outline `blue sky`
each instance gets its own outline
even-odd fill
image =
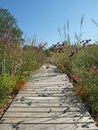
[[[28,40],[33,38],[36,33],[36,35],[37,43],[44,42],[46,42],[46,40],[49,44],[50,45],[54,44],[61,40],[60,36],[58,32],[58,28],[63,28],[63,27],[66,23],[67,20],[69,20],[69,24],[70,28],[69,33],[70,31],[71,40],[74,41],[74,34],[75,32],[79,33],[80,24],[81,16],[84,15],[84,22],[82,30],[83,34],[83,39],[90,38],[94,41],[94,40],[98,40],[98,28],[92,23],[91,18],[95,19],[98,23],[98,0],[0,0],[0,7],[8,9],[12,15],[16,18],[18,26],[20,27],[23,32],[23,37],[27,39],[27,42]],[[62,36],[62,40],[66,40],[63,37],[63,33]]]

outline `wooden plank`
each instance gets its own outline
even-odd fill
[[[90,114],[87,112],[83,114],[82,114],[78,112],[73,112],[71,111],[66,113],[58,112],[43,113],[41,112],[37,113],[39,112],[35,113],[37,112],[33,113],[32,111],[32,113],[27,111],[28,112],[22,112],[24,111],[20,112],[14,112],[16,113],[12,112],[8,112],[4,114],[6,115],[2,116],[5,118],[6,117],[11,118],[12,117],[16,118],[17,117],[22,118],[20,117],[24,118],[22,117],[26,118],[30,118],[28,117],[35,118],[37,117],[40,118],[38,117],[42,118],[46,118],[57,117],[57,118],[61,117],[65,118],[68,117],[66,118],[71,117],[71,118],[74,117],[90,117]]]
[[[60,107],[64,107],[68,106],[65,102],[65,104],[51,103],[37,103],[29,102],[27,103],[13,103],[12,102],[11,107],[34,107],[34,108],[38,107],[42,108],[41,107],[43,108],[44,107],[52,108],[55,107],[53,108],[57,107],[55,108]],[[73,106],[74,107],[75,106],[76,107],[77,106],[78,107],[82,104],[78,103],[76,103],[73,105],[71,103],[70,107]]]
[[[46,101],[42,100],[25,100],[15,99],[13,103],[16,104],[18,103],[23,104],[27,103],[27,104],[31,102],[34,104],[35,103],[43,104],[42,103],[54,104],[58,103],[58,105],[62,104],[61,105],[66,103],[67,105],[69,103],[70,105],[71,101],[71,100],[44,100]],[[79,102],[77,100],[73,100],[72,99],[72,104],[77,103]]]
[[[31,91],[26,91],[24,90],[19,92],[19,94],[41,94],[45,93],[56,94],[64,94],[66,92],[58,91],[47,91],[46,89],[43,91],[35,91],[37,90]]]
[[[26,89],[31,90],[36,90],[34,89],[43,90],[45,89],[50,90],[60,90],[65,89],[65,86],[60,87],[56,86],[57,87],[51,87],[47,86],[49,87],[43,86],[45,87],[39,86],[41,87],[34,87],[32,86],[28,88],[26,86],[25,91]]]
[[[29,89],[24,89],[21,91],[28,91],[26,92],[31,91],[31,92],[34,91],[38,92],[42,91],[46,91],[50,92],[53,91],[51,92],[57,91],[55,92],[61,91],[65,91],[61,88],[57,88],[59,89],[53,88],[49,88],[51,89],[45,88],[33,89],[34,88],[31,89],[27,88]]]
[[[20,107],[18,108],[17,108],[13,107],[15,108],[11,107],[6,111],[10,112],[8,111],[13,112],[17,112],[15,111],[20,112],[29,112],[27,111],[32,112],[48,112],[46,113],[53,112],[60,112],[64,113],[65,110],[65,112],[72,111],[78,111],[81,109],[78,108],[72,107],[71,106],[69,110],[69,107],[68,106],[63,108],[62,107],[58,108],[30,108],[32,107],[28,108],[30,107],[24,108]]]
[[[55,117],[47,118],[29,118],[31,117],[27,118],[7,118],[5,117],[1,119],[5,121],[2,123],[13,123],[20,122],[25,124],[26,123],[31,123],[35,124],[33,123],[38,124],[36,123],[41,124],[48,124],[52,123],[53,124],[57,123],[66,124],[74,124],[85,123],[89,122],[90,123],[94,123],[93,119],[88,117],[82,117],[84,118],[78,117],[69,118],[65,117],[65,118],[60,117],[62,118],[58,117],[60,118]]]
[[[18,124],[17,123],[15,124],[1,124],[0,126],[1,130],[12,130],[16,129],[21,130],[98,130],[93,123],[87,124],[76,124],[78,125],[70,124],[71,125],[67,124],[62,124],[64,125],[60,124],[20,124],[22,123]]]
[[[20,103],[18,102],[23,103],[27,103],[31,102],[36,103],[45,103],[43,102],[50,103],[55,103],[53,104],[58,103],[58,104],[69,103],[70,104],[72,100],[72,104],[73,103],[79,102],[75,99],[73,100],[66,99],[68,100],[61,99],[63,100],[50,100],[52,99],[48,100],[50,99],[44,100],[34,99],[30,100],[32,99],[24,99],[20,98],[22,99],[16,99],[15,98],[14,103]]]
[[[52,93],[48,94],[50,93],[45,93],[45,95],[43,93],[35,93],[31,94],[33,93],[29,94],[31,93],[28,93],[24,94],[24,98],[25,97],[29,97],[31,96],[34,97],[43,96],[47,95],[46,96],[58,97],[62,97],[67,95],[66,94],[62,94],[61,92],[61,94],[55,93],[50,94]],[[18,96],[19,98],[23,96],[23,95],[23,94],[20,94],[19,92]],[[74,95],[74,94],[73,93],[73,95]]]

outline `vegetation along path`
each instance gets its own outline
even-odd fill
[[[55,66],[49,66],[49,68],[44,65],[37,72],[33,74],[32,74],[22,90],[20,90],[20,91],[4,115],[0,122],[0,130],[98,130],[96,126],[95,125],[94,121],[91,117],[89,113],[85,108],[82,102],[75,96],[73,91],[72,90],[72,84],[70,83],[68,78],[66,74],[57,73],[53,70],[55,70]]]

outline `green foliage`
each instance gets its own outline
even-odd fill
[[[25,81],[28,77],[29,76],[31,71],[34,71],[42,65],[44,61],[44,54],[42,48],[40,51],[39,48],[35,49],[36,48],[31,49],[32,47],[31,45],[30,48],[26,50],[23,49],[19,44],[15,44],[14,48],[10,49],[6,46],[6,42],[4,42],[0,41],[1,48],[0,55],[0,74],[1,72],[0,79],[0,103],[1,105],[7,101],[7,97],[14,91],[17,91],[17,87],[16,89],[15,86],[16,81],[20,82],[21,81]]]
[[[7,101],[7,97],[3,96],[1,97],[0,98],[0,107],[2,107]]]
[[[0,106],[3,106],[8,100],[8,98],[11,94],[15,88],[15,85],[17,80],[17,76],[11,76],[7,74],[3,74],[5,75],[0,75]]]
[[[44,60],[44,54],[43,49],[38,48],[33,46],[27,46],[27,48],[25,49],[23,49],[23,59],[22,60],[23,64],[21,66],[21,70],[22,72],[25,71],[29,71],[27,72],[33,71],[37,69],[43,64]]]
[[[24,45],[20,43],[24,42],[23,41],[22,36],[22,32],[17,25],[16,19],[12,16],[8,10],[0,8],[0,105],[4,104],[7,100],[8,96],[15,91],[20,90],[16,88],[21,88],[24,82],[28,77],[29,76],[31,71],[34,71],[40,67],[44,62],[44,48],[47,43],[41,43],[38,47],[34,46],[34,44],[22,46]],[[20,85],[21,86],[19,86],[16,85]]]
[[[97,113],[98,113],[98,79],[98,46],[95,44],[82,46],[78,44],[74,45],[67,46],[64,50],[64,52],[59,53],[51,52],[53,53],[52,55],[54,59],[54,61],[58,68],[61,72],[67,73],[70,79],[70,82],[72,82],[74,86],[76,94],[82,99],[88,109],[92,114]]]
[[[23,33],[22,32],[17,25],[17,23],[15,19],[10,13],[7,9],[0,8],[0,38],[4,38],[6,33],[7,36],[8,34],[10,38],[11,37],[12,40],[14,41],[18,41],[19,43],[19,41],[24,39],[22,39],[22,35]],[[8,36],[6,37],[7,39],[8,37]]]
[[[0,97],[5,97],[9,95],[10,93],[11,95],[11,91],[12,92],[16,82],[16,77],[14,76],[10,76],[6,74],[2,75],[0,77]]]
[[[89,97],[90,103],[89,108],[90,106],[90,110],[94,115],[94,113],[98,113],[98,95],[97,97],[98,93],[98,84],[97,86],[94,84],[91,90],[90,96]],[[98,78],[97,80],[97,85],[98,83]]]
[[[28,46],[28,49],[25,49],[23,48],[17,43],[14,44],[13,48],[9,49],[7,46],[7,43],[2,41],[0,41],[0,45],[1,49],[0,54],[0,73],[2,74],[6,73],[9,74],[14,74],[14,75],[19,73],[19,74],[25,71],[31,72],[29,71],[34,71],[42,65],[44,61],[44,53],[43,49],[41,49],[37,47],[32,46]]]
[[[27,78],[28,77],[22,74],[21,74],[19,75],[18,76],[18,80],[16,81],[25,81]]]

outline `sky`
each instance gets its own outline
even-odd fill
[[[64,35],[64,25],[65,27],[68,20],[69,22],[69,33],[71,41],[74,42],[75,39],[74,34],[75,36],[75,31],[78,35],[80,30],[80,23],[82,15],[84,18],[84,20],[81,32],[83,33],[82,38],[83,40],[91,38],[92,40],[93,41],[98,40],[98,29],[92,21],[91,19],[93,18],[97,23],[98,21],[98,0],[0,0],[0,8],[4,8],[9,10],[7,11],[10,11],[11,15],[13,15],[16,20],[19,27],[23,32],[23,38],[25,38],[28,43],[36,36],[36,42],[37,44],[43,42],[48,42],[48,46],[50,46],[57,43],[65,40]],[[59,34],[58,28],[61,30]]]

